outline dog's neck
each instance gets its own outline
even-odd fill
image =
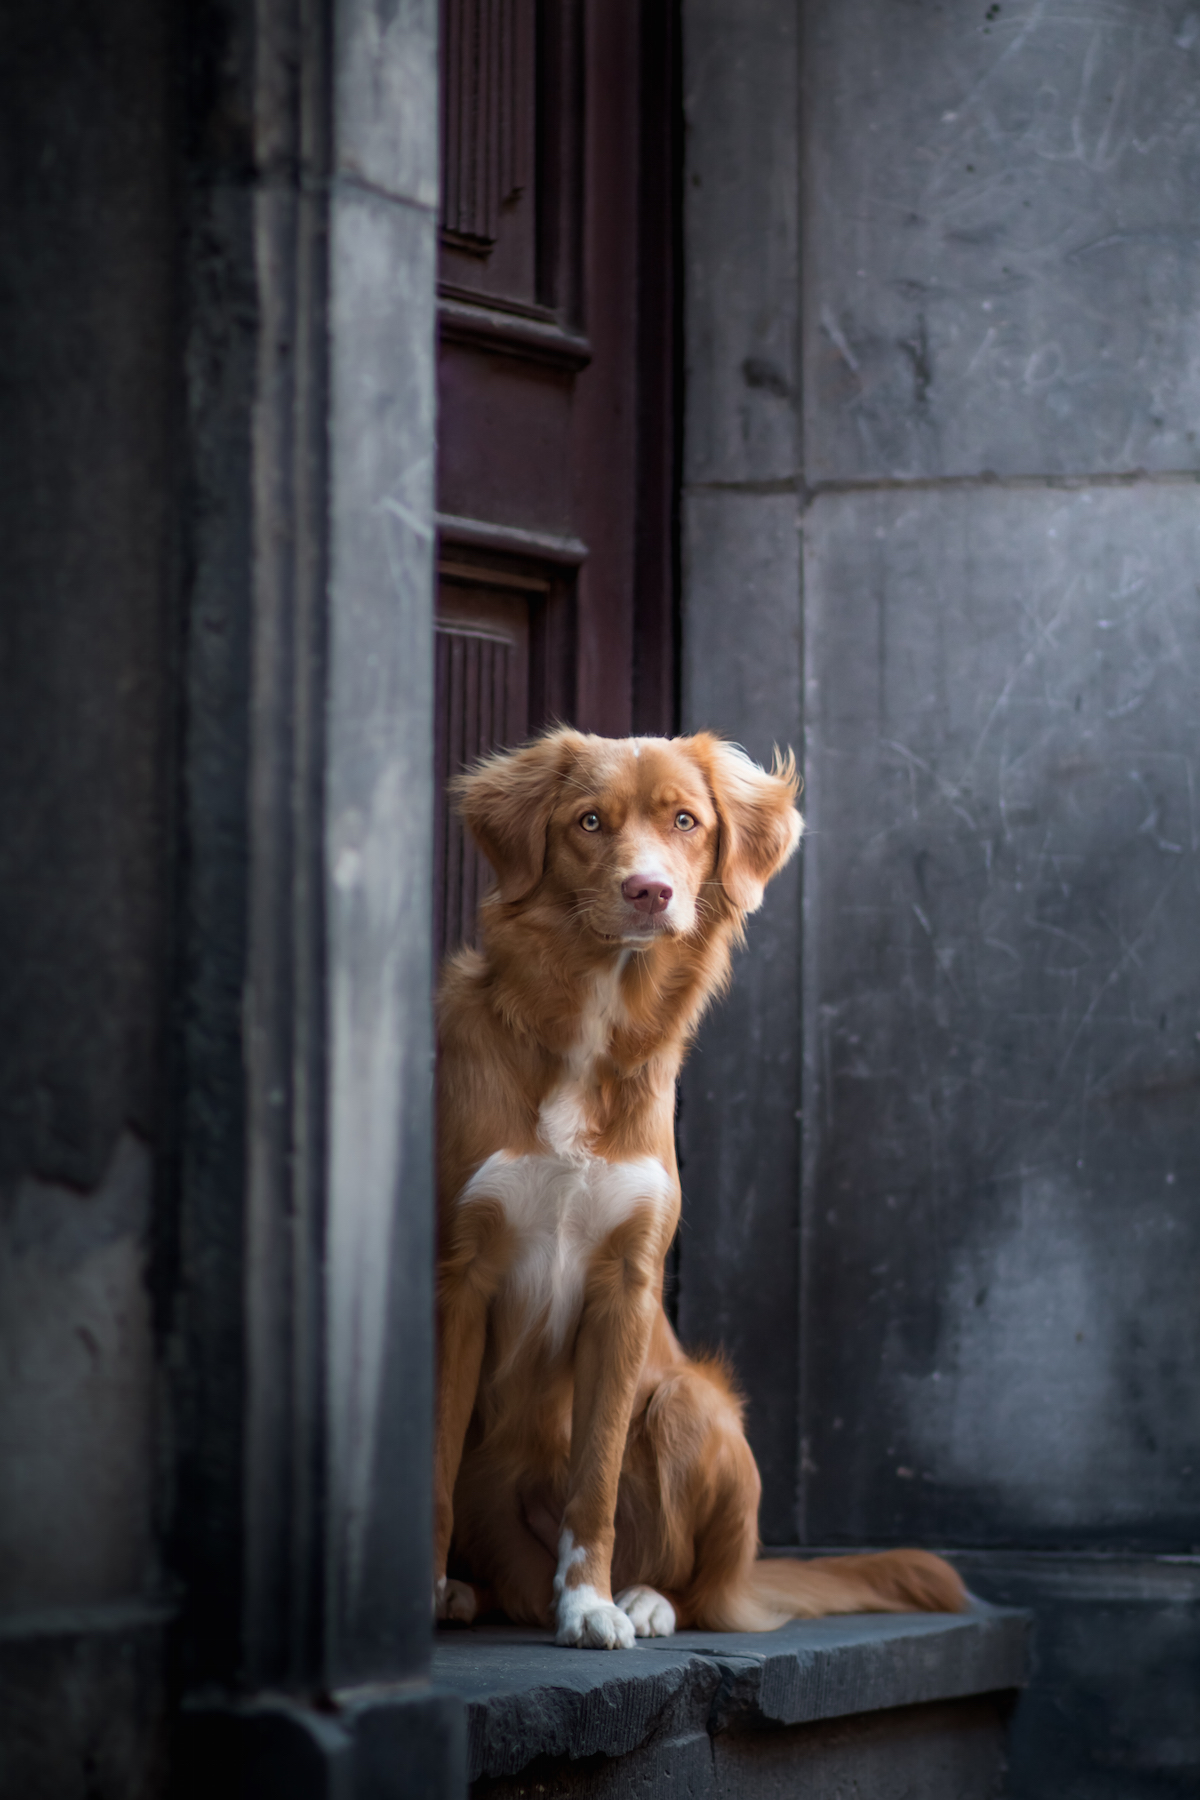
[[[583,983],[577,1041],[568,1055],[582,1069],[593,1067],[599,1058],[609,1053],[614,1035],[627,1021],[627,1009],[623,992],[623,975],[633,955],[643,953],[623,946],[612,960],[597,967],[589,983]]]
[[[495,1009],[518,1036],[535,1042],[579,1074],[605,1061],[617,1075],[634,1073],[650,1061],[666,1055],[677,1067],[707,1001],[726,983],[729,967],[730,922],[714,921],[687,937],[662,937],[643,947],[545,932],[538,921],[516,915],[487,921],[484,951]]]

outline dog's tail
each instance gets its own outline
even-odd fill
[[[760,1557],[757,1530],[762,1481],[741,1425],[740,1404],[727,1370],[718,1359],[697,1359],[661,1385],[645,1416],[645,1431],[652,1436],[659,1511],[675,1549],[670,1561],[692,1555],[692,1580],[678,1591],[677,1617],[689,1626],[703,1630],[755,1632],[774,1630],[791,1619],[855,1613],[960,1612],[969,1603],[962,1582],[948,1562],[925,1550],[907,1549],[806,1560]]]
[[[755,1632],[774,1630],[791,1619],[855,1613],[958,1612],[967,1606],[967,1595],[959,1576],[944,1559],[923,1550],[904,1549],[877,1553],[801,1561],[784,1558],[761,1559],[753,1563],[738,1578],[697,1599],[697,1625],[712,1630]]]

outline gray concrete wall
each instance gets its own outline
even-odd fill
[[[970,1563],[974,1584],[1045,1610],[1045,1657],[1013,1778],[1016,1793],[1188,1792],[1200,1769],[1180,1690],[1160,1681],[1161,1605],[1103,1560],[1120,1551],[1195,1556],[1200,1429],[1194,1356],[1198,1159],[1195,739],[1200,662],[1196,609],[1200,265],[1196,260],[1200,26],[1187,5],[886,5],[883,0],[816,0],[751,8],[686,0],[688,354],[684,621],[687,723],[720,725],[758,750],[795,727],[785,688],[802,603],[807,822],[803,867],[803,980],[783,992],[774,936],[752,937],[738,994],[704,1033],[685,1097],[684,1137],[705,1132],[703,1167],[685,1175],[690,1233],[716,1247],[692,1296],[684,1235],[680,1321],[721,1319],[759,1420],[795,1380],[799,1444],[786,1524],[784,1473],[771,1469],[764,1530],[812,1544],[913,1541],[991,1547]],[[803,1032],[803,1163],[760,1115],[790,1024]],[[1175,1653],[1193,1666],[1200,1640],[1200,1582],[1187,1562],[1171,1564]],[[783,1297],[797,1192],[801,1209],[799,1377]],[[794,504],[803,529],[803,581],[769,535],[767,510]],[[706,1066],[751,1102],[696,1127]],[[800,221],[797,260],[785,274],[787,234],[762,229],[793,206]],[[1120,1701],[1131,1684],[1144,1698],[1140,1735]],[[760,681],[743,680],[741,653],[753,644]],[[775,582],[774,632],[757,596]],[[801,379],[780,350],[801,338]]]
[[[431,685],[437,13],[434,3],[96,5],[9,7],[0,26],[0,385],[4,395],[0,474],[0,1757],[0,1793],[26,1800],[127,1799],[166,1792],[168,1705],[204,1689],[174,1774],[229,1792],[270,1739],[269,1777],[295,1796],[340,1780],[349,1740],[303,1699],[339,1688],[359,1739],[386,1743],[359,1787],[393,1793],[415,1756],[430,1792],[456,1789],[461,1713],[428,1689],[431,1388]],[[267,1685],[298,1699],[243,1731],[240,1703]]]
[[[430,1442],[432,1434],[431,911],[434,294],[437,184],[437,11],[431,0],[395,5],[349,0],[327,8],[214,8],[191,21],[185,282],[188,298],[182,811],[188,859],[180,927],[179,1222],[172,1272],[177,1476],[172,1555],[184,1583],[183,1682],[229,1705],[266,1688],[306,1695],[376,1681],[421,1681],[430,1655]],[[237,1731],[219,1707],[195,1751],[216,1781]]]
[[[166,681],[171,551],[170,435],[174,341],[165,16],[155,4],[121,0],[116,5],[7,8],[0,29],[0,412],[0,1340],[0,1789],[6,1794],[80,1794],[90,1756],[100,1791],[140,1796],[153,1782],[161,1723],[161,1636],[155,1608],[155,1349],[148,1269],[162,1135],[161,1075],[170,707]]]

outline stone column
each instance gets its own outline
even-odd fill
[[[175,1280],[180,1465],[173,1551],[183,1585],[184,1726],[177,1768],[196,1789],[252,1778],[255,1793],[452,1794],[463,1780],[461,1706],[430,1688],[432,1374],[432,653],[437,82],[437,7],[340,0],[333,6],[239,9],[221,34],[207,13],[192,18],[191,52],[204,73],[190,88],[188,441],[191,475],[184,644],[183,823],[187,846],[180,1071],[181,1229]]]

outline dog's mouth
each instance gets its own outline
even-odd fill
[[[611,940],[630,946],[645,946],[661,938],[678,935],[679,928],[677,920],[666,912],[651,915],[635,912],[631,908],[614,928],[607,928],[600,934]]]
[[[679,929],[677,921],[663,914],[648,917],[640,914],[633,913],[618,921],[593,922],[592,928],[596,936],[609,943],[631,946],[645,946],[661,938],[678,935]]]
[[[666,912],[650,915],[632,912],[623,920],[622,935],[628,940],[642,940],[675,933],[676,927],[673,918]]]

